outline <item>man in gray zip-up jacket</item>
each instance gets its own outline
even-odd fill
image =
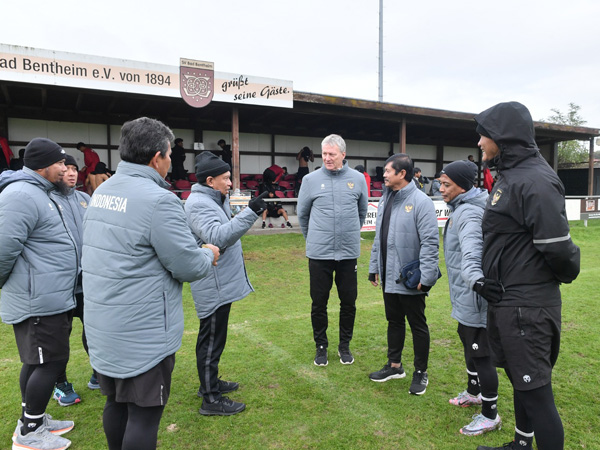
[[[170,167],[171,144],[174,137],[170,129],[157,120],[142,118],[125,123],[122,128],[119,149],[121,159],[115,175],[101,185],[94,193],[84,219],[83,255],[84,320],[92,367],[97,371],[102,393],[107,396],[103,417],[104,430],[110,448],[152,449],[156,447],[158,426],[170,392],[171,376],[175,361],[175,353],[181,346],[184,324],[182,301],[182,283],[205,277],[219,256],[218,248],[209,244],[204,248],[199,248],[188,226],[180,200],[166,188],[170,186],[164,179]]]
[[[49,196],[64,176],[66,152],[55,142],[44,138],[35,138],[26,146],[23,171],[3,172],[0,182],[0,284],[1,289],[0,312],[3,322],[13,325],[17,346],[23,364],[20,377],[23,413],[15,431],[15,445],[25,448],[39,448],[41,441],[50,446],[43,448],[66,448],[71,442],[55,434],[63,434],[73,428],[73,422],[50,420],[45,411],[57,377],[64,371],[69,357],[69,339],[72,311],[75,306],[74,292],[79,264],[74,240],[57,203]]]
[[[473,290],[473,286],[483,275],[481,261],[483,241],[481,223],[488,195],[487,191],[474,187],[479,168],[472,161],[455,161],[445,167],[440,176],[440,193],[451,211],[444,229],[444,253],[448,277],[450,298],[452,306],[451,316],[459,322],[457,331],[463,345],[468,381],[466,390],[449,400],[450,404],[461,407],[476,405],[482,405],[482,412],[473,416],[473,421],[460,429],[460,433],[466,435],[477,435],[501,428],[502,423],[497,411],[498,389],[498,376],[490,357],[490,351],[486,328],[487,302]]]
[[[339,341],[338,353],[341,364],[352,364],[354,360],[349,348],[349,344],[352,338],[356,311],[357,283],[356,275],[357,259],[360,254],[360,230],[366,216],[368,204],[367,188],[362,174],[348,166],[345,161],[346,145],[343,139],[337,135],[330,135],[323,140],[322,145],[323,168],[306,175],[303,179],[298,199],[297,211],[300,226],[306,241],[306,255],[309,259],[310,293],[312,300],[311,318],[315,343],[317,348],[314,364],[325,367],[328,363],[327,353],[328,341],[326,332],[328,324],[327,305],[335,274],[335,280],[340,300]]]
[[[251,227],[266,204],[261,196],[250,199],[249,206],[232,218],[227,195],[231,186],[231,172],[228,164],[210,152],[204,152],[196,157],[195,171],[198,183],[193,185],[191,194],[184,204],[188,223],[200,245],[206,242],[212,242],[224,251],[219,263],[205,278],[191,283],[191,290],[200,324],[196,348],[197,368],[201,385],[198,395],[203,397],[202,408],[198,411],[203,415],[233,415],[245,410],[245,404],[222,396],[222,394],[234,391],[239,387],[238,383],[218,379],[218,365],[226,343],[228,320],[232,303],[242,299],[252,292],[253,288],[247,276],[240,239]]]
[[[405,319],[409,322],[413,338],[415,371],[409,393],[417,395],[424,395],[428,381],[427,371],[430,341],[430,337],[425,315],[425,297],[438,278],[438,258],[439,236],[435,208],[431,199],[412,182],[413,172],[413,162],[407,154],[394,154],[386,161],[384,172],[385,191],[378,208],[375,239],[373,244],[369,270],[369,279],[375,287],[381,278],[386,317],[388,321],[388,361],[382,369],[369,375],[370,379],[377,382],[383,382],[396,378],[406,377],[402,364],[402,354],[405,337]],[[400,278],[401,270],[411,263],[417,263],[420,274],[414,286],[407,286]]]

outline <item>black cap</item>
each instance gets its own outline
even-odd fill
[[[45,138],[35,138],[29,142],[25,149],[24,158],[24,166],[32,170],[42,169],[50,166],[62,160],[65,160],[67,155],[64,149],[63,149],[55,142]]]
[[[67,154],[65,158],[65,166],[70,165],[74,166],[79,170],[78,164],[77,163],[74,157],[68,154]]]
[[[231,170],[231,166],[212,153],[207,151],[199,154],[195,160],[195,173],[199,183],[204,183],[208,176],[215,177]]]
[[[466,191],[469,191],[474,185],[476,180],[478,168],[473,162],[461,160],[459,161],[455,161],[449,164],[442,170],[441,174],[447,175],[453,182]]]

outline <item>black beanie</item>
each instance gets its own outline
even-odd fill
[[[207,151],[199,154],[195,160],[195,173],[199,184],[200,183],[204,183],[208,177],[215,177],[231,170],[231,166],[212,153]]]
[[[453,182],[466,191],[469,191],[474,185],[476,180],[478,169],[474,163],[470,161],[458,160],[460,161],[455,161],[449,164],[442,170],[441,174],[447,175]]]
[[[45,138],[35,138],[29,142],[25,149],[24,158],[24,166],[32,170],[42,169],[50,166],[59,161],[66,159],[67,153],[57,143]]]
[[[78,171],[79,169],[79,168],[77,163],[74,157],[68,154],[65,157],[65,164],[66,166],[69,165],[75,166]]]
[[[492,139],[492,137],[490,135],[481,124],[477,123],[476,131],[477,133],[490,139]]]

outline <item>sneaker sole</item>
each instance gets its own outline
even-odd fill
[[[59,399],[57,399],[58,404],[63,407],[71,406],[76,404],[81,403],[81,399],[69,403],[63,402]]]
[[[383,379],[374,379],[370,377],[369,377],[371,381],[378,382],[384,382],[388,381],[392,379],[401,379],[406,377],[406,373],[402,373],[404,374],[397,374],[391,375]]]
[[[18,444],[17,443],[13,443],[12,448],[12,450],[32,450],[32,447]],[[70,447],[71,443],[70,442],[65,446],[61,447],[58,447],[54,450],[65,450]]]
[[[484,434],[484,433],[496,430],[501,430],[502,426],[502,425],[501,421],[497,426],[490,428],[485,429],[474,432],[468,431],[467,430],[463,431],[464,427],[459,430],[462,435],[469,436],[476,436]]]
[[[314,360],[314,365],[323,367],[328,365],[328,361],[324,364],[319,364],[315,361]]]
[[[88,383],[87,387],[91,390],[98,390],[100,389],[100,385],[98,384],[92,384]]]
[[[227,412],[213,411],[200,409],[199,412],[201,415],[208,416],[229,416],[234,415],[240,413],[244,411],[246,407],[245,406],[239,410],[231,412]]]
[[[352,360],[348,362],[344,362],[341,358],[341,355],[339,351],[338,353],[339,358],[340,356],[340,363],[346,365],[348,365],[353,364],[354,360],[353,356],[352,359]]]
[[[423,395],[426,391],[427,385],[428,387],[428,381],[425,387],[426,388],[422,390],[424,391],[418,392],[413,392],[413,391],[409,389],[409,394],[416,395]]]

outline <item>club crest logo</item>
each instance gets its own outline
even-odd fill
[[[496,204],[499,200],[503,192],[501,189],[497,189],[493,196],[491,203],[492,206],[496,205]]]
[[[406,207],[404,208],[406,213],[408,213],[412,212],[413,208],[413,205],[412,204],[408,204],[404,206]]]
[[[87,208],[88,204],[85,200],[82,200],[80,203],[80,204],[83,208]]]
[[[347,185],[349,189],[354,189],[354,185],[355,187],[354,183],[350,182],[348,182]]]
[[[477,343],[473,343],[472,346],[473,350],[475,350],[475,351],[479,349],[477,348],[479,348]]]
[[[211,62],[199,61],[180,58],[180,93],[184,101],[189,105],[196,108],[201,108],[207,106],[212,100],[214,93],[214,64]]]
[[[527,383],[531,382],[531,377],[529,375],[525,375],[523,376],[523,380],[526,384]]]

